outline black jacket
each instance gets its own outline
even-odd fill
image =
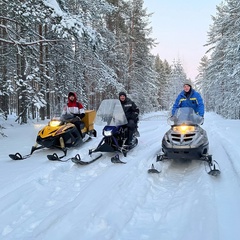
[[[138,121],[139,109],[135,103],[129,98],[126,97],[125,101],[120,101],[122,105],[124,111],[127,119],[129,121],[131,119],[135,121],[136,122]]]

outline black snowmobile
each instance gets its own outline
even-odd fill
[[[161,153],[157,155],[157,162],[170,159],[175,160],[199,160],[204,161],[207,163],[210,170],[208,173],[215,176],[220,174],[220,171],[217,167],[218,165],[216,161],[212,159],[212,155],[209,155],[209,144],[206,131],[199,126],[204,123],[202,117],[196,114],[193,109],[188,107],[183,108],[178,108],[173,116],[169,120],[173,122],[173,125],[171,125],[171,129],[166,132],[162,140],[162,148]],[[150,173],[159,173],[152,163],[152,167],[147,171]]]
[[[47,156],[49,160],[57,160],[65,156],[66,156],[68,147],[69,148],[78,146],[92,136],[96,137],[96,131],[93,124],[96,114],[95,110],[86,110],[85,116],[82,120],[81,129],[81,134],[73,123],[76,118],[73,114],[66,114],[59,117],[53,117],[46,126],[39,131],[37,136],[36,143],[32,148],[30,154],[23,156],[19,153],[13,154],[9,154],[9,157],[15,160],[21,160],[30,157],[33,153],[35,151],[39,149],[46,148],[60,149],[64,152],[63,156],[59,157],[55,154]]]
[[[138,142],[137,135],[137,129],[133,136],[132,145],[126,145],[127,138],[128,134],[127,121],[126,117],[120,102],[118,99],[107,99],[102,101],[98,110],[95,123],[99,125],[104,127],[102,131],[103,137],[97,147],[89,150],[90,157],[93,153],[100,152],[112,152],[117,153],[110,159],[114,163],[124,163],[119,158],[119,153],[122,153],[126,157],[128,151],[132,149],[137,146]],[[76,159],[72,162],[79,163]],[[91,163],[94,159],[90,161]],[[99,156],[96,157],[99,158]]]

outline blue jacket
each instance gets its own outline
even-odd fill
[[[185,107],[189,107],[193,108],[196,113],[203,117],[204,115],[204,104],[201,95],[193,89],[192,89],[190,94],[188,98],[185,95],[183,90],[178,96],[173,106],[172,110],[172,114],[173,116],[177,108]]]

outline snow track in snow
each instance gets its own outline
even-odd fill
[[[1,158],[0,199],[0,238],[6,240],[24,239],[37,240],[50,240],[54,239],[63,240],[69,239],[92,240],[156,240],[160,239],[169,240],[238,240],[240,230],[238,226],[240,211],[239,160],[239,152],[235,145],[240,139],[233,135],[234,141],[229,138],[229,129],[225,127],[224,120],[212,114],[206,114],[206,118],[203,128],[207,131],[210,144],[210,152],[220,165],[221,175],[216,178],[207,174],[204,163],[199,161],[184,162],[170,161],[156,162],[156,154],[160,151],[162,138],[169,127],[166,122],[167,114],[157,113],[147,115],[139,122],[139,145],[128,153],[127,157],[120,156],[121,160],[128,164],[113,164],[110,160],[111,154],[104,154],[102,158],[89,165],[80,166],[71,162],[54,162],[47,160],[46,155],[53,150],[35,152],[31,158],[21,161],[11,161],[3,150],[0,154]],[[98,127],[98,137],[84,144],[81,148],[69,150],[68,157],[80,153],[83,161],[90,148],[96,147],[100,140],[102,127]],[[148,174],[147,171],[153,162],[157,167],[162,165],[160,174]],[[28,142],[24,141],[23,151],[28,151],[33,143],[31,138]],[[3,147],[13,144],[10,138],[1,142]],[[16,148],[22,145],[19,139]],[[21,127],[17,131],[21,137]]]

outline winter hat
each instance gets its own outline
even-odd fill
[[[75,96],[74,92],[69,92],[68,97],[69,99],[70,96],[74,96],[75,98]]]
[[[182,86],[187,85],[190,87],[192,87],[192,85],[191,81],[187,80],[185,82],[184,80],[184,85]]]
[[[124,92],[120,92],[119,95],[119,97],[123,95],[124,96],[126,97],[126,93]]]

